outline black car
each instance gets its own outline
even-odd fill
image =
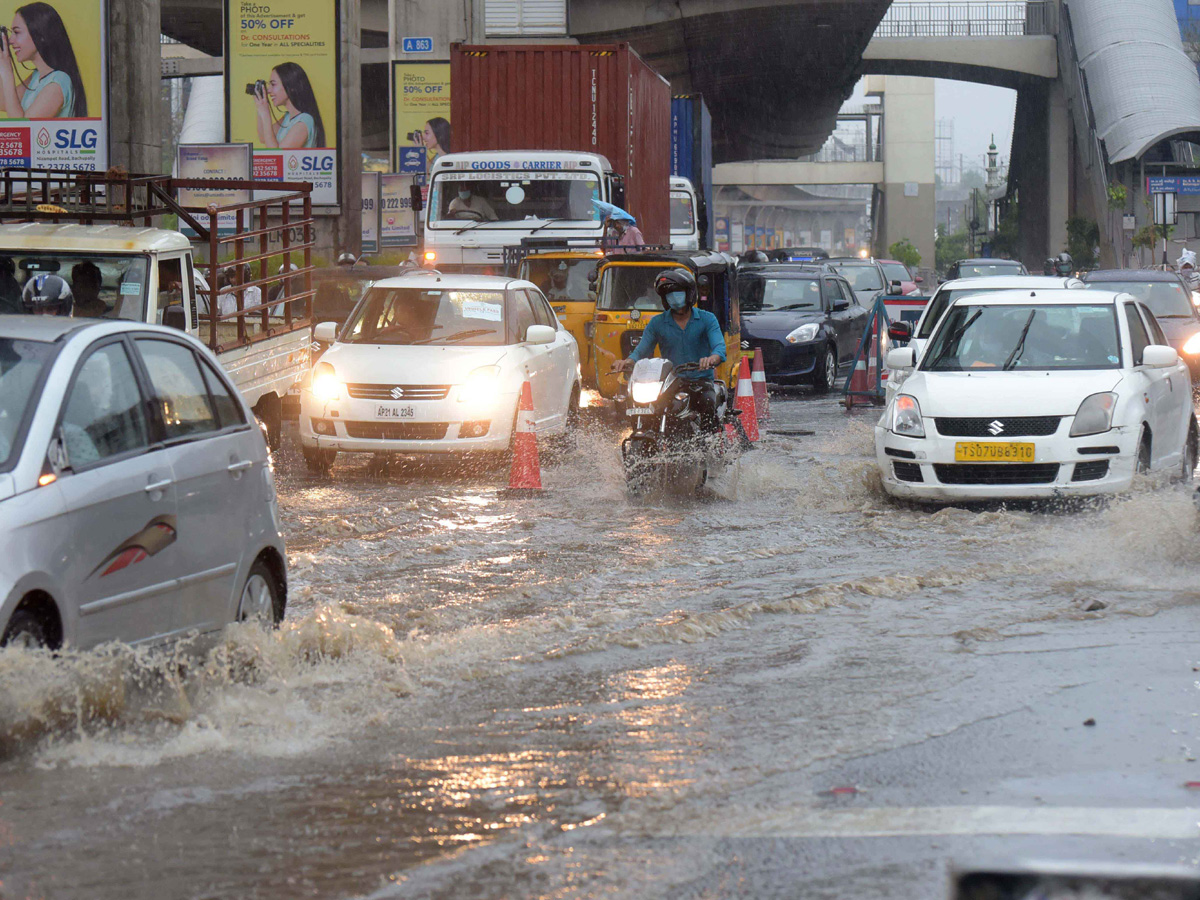
[[[1200,317],[1193,302],[1192,294],[1175,272],[1147,269],[1114,269],[1091,271],[1082,278],[1089,288],[1129,293],[1141,301],[1153,312],[1169,342],[1189,366],[1193,383],[1200,381]]]
[[[811,383],[819,392],[827,391],[835,386],[840,367],[852,361],[869,315],[869,310],[859,303],[848,281],[827,265],[758,264],[740,267],[738,274],[742,337],[753,348],[761,349],[767,380],[779,384]]]
[[[948,281],[963,278],[1023,275],[1029,274],[1025,266],[1017,260],[994,258],[977,258],[960,260],[950,265],[946,272],[944,280]]]

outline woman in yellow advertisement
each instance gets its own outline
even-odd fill
[[[43,2],[32,2],[16,9],[10,28],[0,27],[0,51],[6,59],[0,63],[0,104],[5,117],[15,119],[88,118],[88,99],[74,49],[63,20],[53,6]]]
[[[323,122],[311,83],[305,70],[298,64],[289,61],[280,63],[270,70],[269,78],[247,86],[247,93],[253,94],[256,108],[257,146],[263,148],[301,149],[327,146]],[[282,117],[277,119],[273,107],[283,111]]]

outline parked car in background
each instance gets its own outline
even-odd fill
[[[831,258],[829,262],[841,276],[847,279],[860,304],[868,308],[872,306],[877,296],[886,290],[887,282],[882,266],[875,259],[854,257],[844,257],[840,258]]]
[[[1051,498],[1116,492],[1128,488],[1136,471],[1168,470],[1189,481],[1196,464],[1197,434],[1187,368],[1169,344],[1150,310],[1127,293],[1060,289],[983,293],[956,299],[936,329],[919,362],[910,346],[889,351],[887,361],[891,368],[911,371],[876,426],[876,457],[887,492],[895,496],[936,502],[1028,498]]]
[[[812,384],[818,392],[825,392],[835,386],[841,366],[851,363],[870,312],[859,303],[848,281],[827,265],[759,264],[739,268],[738,291],[741,308],[742,334],[752,347],[761,350],[767,379],[778,384]]]
[[[152,643],[219,629],[234,620],[250,618],[277,624],[286,606],[286,561],[266,443],[245,401],[203,344],[177,329],[119,320],[85,320],[53,316],[0,316],[0,547],[0,644],[87,648],[109,641]]]
[[[919,285],[923,283],[923,278],[912,274],[904,263],[894,260],[877,260],[883,270],[887,286],[890,292],[893,284],[900,283],[900,293],[905,295],[919,292]]]
[[[1028,275],[1026,267],[1018,260],[991,258],[981,258],[977,259],[966,259],[955,262],[946,271],[944,281],[959,279],[997,276]]]
[[[805,262],[829,259],[829,253],[821,247],[785,247],[768,251],[768,256],[772,262]]]
[[[1118,269],[1114,270],[1097,270],[1087,273],[1083,279],[1089,288],[1130,293],[1152,311],[1171,345],[1175,348],[1188,366],[1194,383],[1200,380],[1200,315],[1192,301],[1192,295],[1180,277],[1175,272],[1150,269]]]

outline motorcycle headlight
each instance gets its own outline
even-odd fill
[[[476,368],[469,373],[466,380],[457,390],[457,400],[461,403],[469,403],[476,406],[484,406],[489,405],[495,401],[499,394],[500,386],[500,367],[493,365]]]
[[[1117,397],[1116,393],[1106,392],[1089,395],[1081,404],[1077,411],[1069,434],[1073,437],[1097,434],[1110,430]]]
[[[810,342],[816,339],[820,327],[818,323],[808,323],[795,329],[786,336],[785,341],[793,344]]]
[[[891,417],[890,430],[897,435],[915,438],[924,438],[925,434],[920,408],[918,402],[914,397],[907,395],[898,395],[893,404]]]
[[[1200,331],[1189,338],[1182,348],[1184,353],[1190,355],[1200,354]]]
[[[318,402],[325,403],[334,402],[340,398],[342,390],[342,383],[337,377],[333,366],[327,362],[319,362],[313,371],[311,383],[311,391],[313,396]]]
[[[634,403],[638,405],[647,405],[655,403],[658,399],[661,391],[661,382],[637,382],[630,385],[631,396]]]

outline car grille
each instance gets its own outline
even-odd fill
[[[1104,478],[1108,474],[1109,460],[1095,460],[1075,464],[1072,478],[1072,482],[1078,482],[1098,480]]]
[[[935,418],[938,434],[951,437],[994,438],[1000,439],[1025,436],[1052,436],[1057,430],[1062,417],[1056,416],[1030,417],[1001,417]],[[999,426],[1003,426],[1001,430],[995,430]]]
[[[783,354],[783,346],[779,341],[764,340],[760,341],[751,341],[751,348],[761,350],[764,367],[768,370],[778,369],[781,365]]]
[[[440,400],[448,396],[450,385],[405,385],[349,383],[347,387],[348,394],[353,399],[398,401],[421,400]],[[401,396],[393,396],[393,391],[398,391]]]
[[[345,426],[349,438],[370,439],[403,440],[440,440],[445,438],[449,423],[385,422],[362,422],[346,421]]]
[[[1044,484],[1053,483],[1057,477],[1060,466],[1056,463],[1036,464],[998,463],[1000,464],[934,464],[934,470],[939,481],[944,484],[965,485],[993,485]]]
[[[644,332],[641,330],[626,330],[621,333],[620,337],[621,359],[627,358],[640,341]]]
[[[920,483],[924,481],[920,465],[915,463],[899,462],[893,462],[893,466],[896,478],[901,481]]]

